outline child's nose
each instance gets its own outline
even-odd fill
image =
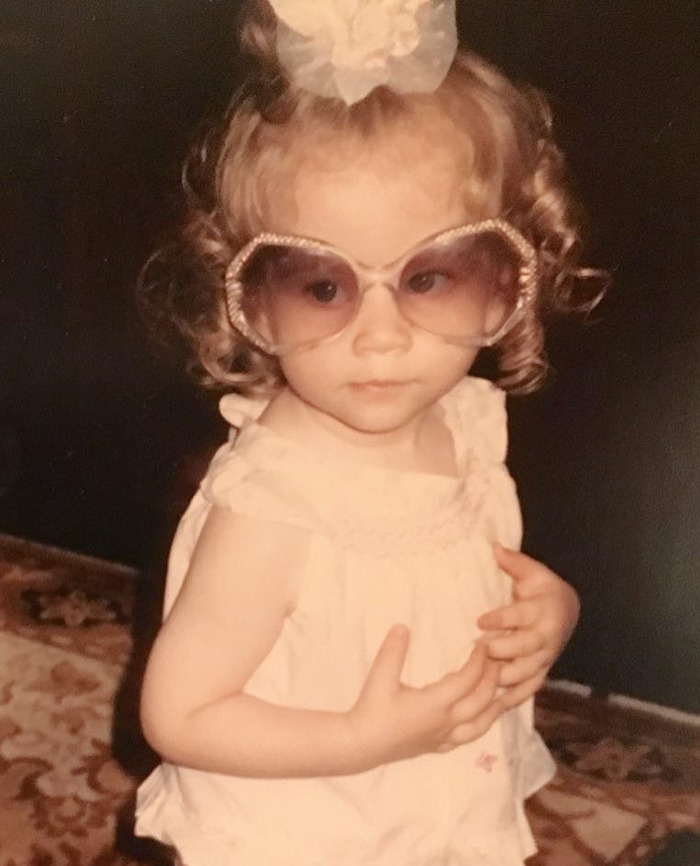
[[[395,294],[389,286],[377,283],[365,292],[354,326],[353,346],[357,352],[373,352],[386,353],[396,351],[404,351],[410,347],[412,340],[412,330],[410,322],[403,316],[398,306]]]

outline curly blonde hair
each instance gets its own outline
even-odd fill
[[[537,297],[518,324],[496,346],[500,386],[519,393],[534,390],[547,374],[542,322],[548,313],[591,310],[605,289],[605,273],[580,267],[582,213],[566,186],[564,157],[553,139],[551,113],[546,99],[533,88],[515,85],[485,60],[460,49],[442,85],[432,94],[398,94],[380,86],[353,107],[297,89],[278,65],[274,49],[275,17],[265,0],[249,0],[241,26],[242,45],[250,61],[247,79],[233,100],[222,125],[210,131],[190,155],[182,173],[186,212],[174,237],[153,255],[143,270],[139,285],[140,303],[157,336],[183,349],[190,368],[207,386],[225,386],[249,394],[272,395],[284,382],[278,362],[257,348],[231,326],[226,313],[224,283],[226,267],[244,243],[265,228],[271,201],[279,194],[281,172],[294,170],[300,158],[299,142],[330,151],[340,142],[368,143],[391,128],[417,134],[439,122],[455,132],[455,167],[462,173],[464,202],[481,218],[498,215],[513,223],[537,250],[539,278]]]

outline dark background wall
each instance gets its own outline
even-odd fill
[[[698,2],[490,0],[469,0],[460,11],[463,35],[477,50],[512,74],[544,88],[554,101],[559,139],[569,153],[573,178],[591,213],[590,261],[613,271],[615,287],[589,324],[557,323],[548,347],[555,372],[545,390],[535,397],[511,401],[511,466],[521,488],[527,528],[526,549],[559,570],[580,590],[584,604],[580,628],[555,673],[599,688],[700,712],[700,531],[700,279],[699,273],[700,42]],[[171,528],[195,481],[202,456],[223,435],[212,396],[202,395],[149,352],[133,309],[132,287],[139,266],[174,213],[179,164],[196,126],[223,106],[236,78],[230,2],[87,0],[81,3],[24,1],[4,4],[0,21],[1,270],[0,323],[0,530],[149,568],[165,547]]]

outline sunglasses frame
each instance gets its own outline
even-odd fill
[[[519,289],[515,308],[498,330],[492,334],[481,338],[471,338],[437,333],[426,329],[406,318],[413,328],[448,343],[461,346],[485,347],[494,345],[515,326],[536,296],[537,284],[537,254],[535,249],[516,228],[502,218],[492,218],[474,223],[466,224],[442,231],[421,241],[388,265],[378,268],[365,265],[328,243],[307,237],[264,232],[257,235],[244,245],[230,263],[225,274],[226,309],[230,322],[239,332],[267,354],[278,356],[317,347],[339,337],[354,320],[361,306],[364,294],[374,285],[384,285],[396,294],[395,276],[401,273],[406,263],[425,248],[436,244],[447,243],[457,238],[489,231],[497,232],[514,248],[522,262],[518,275]],[[291,346],[274,344],[266,340],[247,323],[242,306],[244,286],[240,279],[241,272],[255,251],[263,246],[284,246],[303,249],[313,249],[334,254],[347,263],[360,278],[357,308],[349,321],[339,330],[329,335]]]

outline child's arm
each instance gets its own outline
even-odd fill
[[[421,689],[403,686],[399,679],[409,640],[407,629],[391,629],[380,649],[355,705],[346,712],[323,712],[278,706],[245,694],[245,684],[272,648],[295,602],[308,548],[307,534],[294,528],[249,519],[222,509],[213,509],[204,526],[185,583],[154,645],[144,679],[141,714],[144,731],[151,744],[168,762],[210,771],[251,777],[289,777],[351,774],[428,751],[446,751],[483,734],[504,709],[495,697],[500,668],[480,646],[462,668]]]
[[[514,580],[513,601],[508,605],[483,615],[477,622],[482,629],[513,631],[509,634],[484,637],[490,657],[506,662],[501,670],[500,684],[508,689],[501,698],[507,707],[516,706],[534,695],[542,685],[550,668],[565,646],[574,630],[578,619],[580,607],[577,592],[550,569],[525,554],[494,545],[498,565]]]

